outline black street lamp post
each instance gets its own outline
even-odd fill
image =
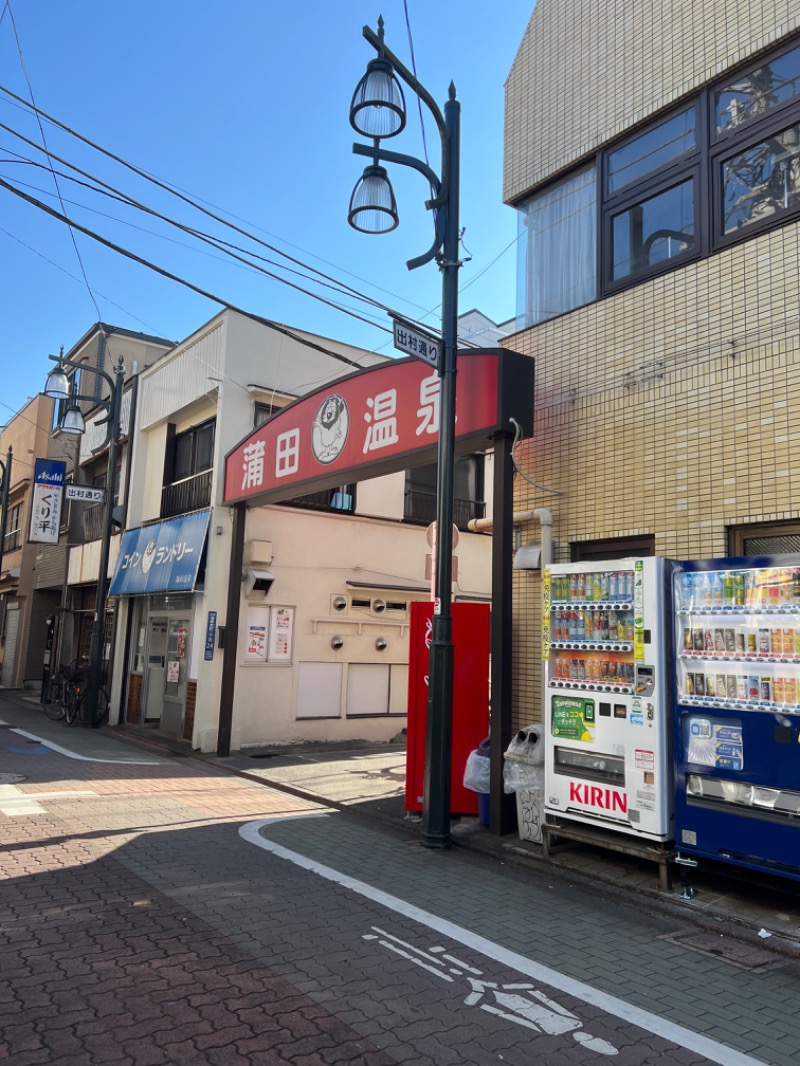
[[[85,698],[86,711],[83,721],[84,726],[96,727],[98,723],[97,708],[103,652],[107,598],[107,576],[113,527],[114,485],[121,427],[122,403],[125,375],[122,357],[114,367],[114,378],[103,371],[62,357],[50,356],[59,366],[49,374],[44,393],[58,400],[69,400],[60,425],[61,430],[72,433],[83,433],[85,424],[78,402],[87,401],[105,408],[108,414],[96,424],[107,425],[106,438],[92,453],[98,453],[108,446],[108,468],[102,526],[102,533],[95,609],[90,641],[89,668]],[[98,400],[94,397],[82,396],[75,393],[69,378],[64,371],[64,366],[99,376],[109,385],[110,395],[108,400]]]
[[[0,519],[0,579],[2,576],[2,566],[4,551],[5,534],[10,487],[13,456],[13,448],[9,446],[5,463],[0,461],[0,501],[0,511],[2,515]]]
[[[383,19],[379,19],[377,34],[366,26],[362,34],[378,53],[355,90],[350,111],[350,124],[360,135],[374,139],[372,146],[353,144],[354,153],[372,158],[352,194],[347,221],[355,228],[366,233],[385,233],[395,228],[399,221],[394,194],[383,163],[396,163],[419,171],[430,183],[434,195],[424,206],[434,212],[435,234],[433,245],[426,253],[406,263],[410,270],[436,260],[442,275],[442,346],[438,369],[440,380],[440,420],[438,444],[436,563],[432,641],[430,648],[422,843],[431,848],[450,847],[450,803],[454,651],[452,637],[452,541],[455,446],[455,423],[458,297],[460,105],[451,82],[443,116],[429,92],[384,44]],[[441,176],[437,176],[425,162],[381,148],[380,140],[400,133],[406,124],[405,103],[398,77],[423,101],[434,117],[441,140]]]

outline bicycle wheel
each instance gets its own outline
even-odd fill
[[[65,715],[64,694],[64,687],[60,678],[56,676],[49,679],[45,696],[45,709],[48,716],[51,720],[57,721],[62,719]]]
[[[66,708],[65,710],[67,723],[72,726],[78,715],[80,703],[80,696],[73,685],[69,685],[67,690],[66,703]]]

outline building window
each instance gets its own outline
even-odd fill
[[[744,227],[796,208],[800,202],[800,125],[795,124],[722,161],[721,174],[723,205],[723,233],[728,234]]]
[[[607,187],[609,195],[615,195],[628,186],[662,170],[696,148],[696,108],[691,106],[655,126],[644,133],[638,135],[607,155]]]
[[[288,500],[282,501],[285,506],[306,508],[312,510],[351,514],[355,513],[356,503],[356,483],[343,485],[330,489],[308,494]]]
[[[651,557],[655,555],[655,537],[650,535],[637,537],[613,538],[601,540],[573,542],[570,547],[571,562],[590,561],[615,560],[633,557]]]
[[[591,165],[553,183],[520,207],[518,328],[528,327],[749,237],[800,217],[800,46],[796,42],[695,95],[691,101],[599,153]]]
[[[800,553],[800,521],[765,523],[749,526],[730,527],[728,531],[728,551],[734,557],[746,556],[790,554]]]
[[[635,204],[612,218],[612,282],[646,271],[693,248],[695,243],[695,208],[694,183],[690,180]]]
[[[21,545],[21,528],[23,504],[19,503],[9,508],[5,527],[4,548],[6,552],[18,549]]]
[[[215,420],[213,419],[175,436],[172,443],[173,448],[171,470],[165,483],[173,483],[209,470],[213,465],[213,458],[215,427]]]
[[[591,166],[539,194],[520,209],[519,224],[518,298],[517,307],[518,328],[534,325],[590,302],[596,298],[596,169]]]
[[[714,94],[715,123],[717,134],[724,134],[736,129],[750,120],[762,118],[781,106],[797,97],[800,92],[800,47],[796,46],[776,57],[771,57],[765,64],[762,60],[757,66],[727,83]]]
[[[470,520],[484,517],[486,509],[484,498],[484,455],[478,454],[455,461],[454,476],[453,522],[459,529],[465,529]],[[404,521],[427,525],[436,520],[437,510],[437,464],[431,464],[418,467],[406,472],[404,511]]]
[[[280,408],[272,404],[260,402],[255,402],[254,407],[254,415],[253,428],[257,428],[266,423]]]
[[[677,265],[670,260],[687,258],[696,252],[697,216],[697,172],[698,148],[696,106],[690,106],[630,138],[605,156],[606,192],[604,203],[604,280],[607,287],[664,270],[664,264]]]

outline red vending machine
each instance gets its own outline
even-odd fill
[[[473,815],[478,814],[478,794],[462,786],[467,757],[489,733],[490,610],[489,604],[459,603],[452,606],[452,619],[454,654],[452,753],[451,768],[451,813]],[[410,811],[422,811],[426,747],[429,653],[432,632],[433,602],[411,603],[408,718],[407,731],[406,793],[405,808]]]

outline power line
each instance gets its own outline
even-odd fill
[[[182,278],[120,246],[16,188],[0,177],[0,188],[4,188],[8,191],[60,221],[74,228],[114,251],[193,291],[219,305],[230,309],[277,332],[285,335],[303,345],[349,365],[359,367],[358,363],[343,355],[308,340],[291,330],[271,320],[244,309]]]
[[[25,64],[20,40],[10,0],[6,0],[5,10],[7,10],[10,17],[17,48],[21,68],[31,100],[31,104],[35,114],[45,152],[49,157],[46,138],[38,109],[35,104],[34,94]],[[102,317],[90,285],[83,262],[73,231],[70,228],[70,235],[85,285],[94,306],[99,321]],[[64,207],[57,178],[51,166],[53,180],[63,211]]]

